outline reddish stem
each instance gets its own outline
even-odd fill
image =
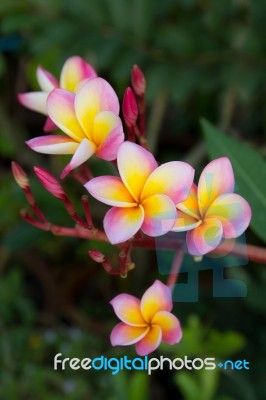
[[[88,229],[92,229],[93,227],[93,223],[91,214],[90,210],[89,199],[88,201],[88,196],[84,195],[83,195],[81,199],[82,201],[83,208],[85,215],[88,226]]]
[[[23,188],[28,203],[35,214],[42,222],[47,222],[47,220],[37,204],[34,196],[29,186],[24,189]]]
[[[65,205],[67,211],[70,216],[75,222],[79,224],[85,228],[89,228],[88,227],[87,223],[82,220],[78,215],[73,205],[67,197],[63,200],[63,201]]]
[[[169,287],[173,287],[177,281],[180,270],[183,260],[184,256],[184,252],[183,249],[181,249],[176,252],[175,256],[168,279],[167,284]]]

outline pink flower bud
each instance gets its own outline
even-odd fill
[[[135,95],[133,91],[130,87],[128,87],[125,92],[122,105],[123,114],[125,122],[128,127],[133,127],[135,126],[138,114],[138,109],[136,100]]]
[[[88,253],[92,260],[93,260],[98,263],[103,263],[105,261],[105,257],[104,254],[97,250],[89,250]]]
[[[34,169],[35,172],[42,185],[44,186],[46,190],[52,194],[52,195],[61,200],[65,200],[66,199],[66,195],[62,187],[58,181],[49,173],[44,169],[40,167],[35,166]]]
[[[27,176],[25,172],[20,165],[13,161],[11,165],[13,175],[16,182],[20,187],[24,190],[29,188],[29,181]]]
[[[132,69],[131,77],[132,83],[132,85],[136,94],[139,96],[143,96],[145,93],[146,86],[146,82],[145,77],[141,69],[136,65],[134,65]]]

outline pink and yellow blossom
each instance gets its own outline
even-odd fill
[[[240,236],[247,228],[251,219],[251,209],[248,203],[244,198],[237,194],[233,193],[235,184],[233,169],[230,160],[226,157],[221,157],[209,163],[204,169],[199,179],[198,188],[194,183],[187,199],[183,202],[177,204],[177,218],[173,230],[177,232],[188,231],[186,238],[189,253],[195,256],[201,256],[210,252],[216,248],[221,242],[222,238],[231,239]]]
[[[93,154],[102,159],[109,161],[116,159],[118,149],[120,145],[124,140],[124,136],[122,124],[119,116],[119,102],[116,94],[108,82],[101,78],[97,77],[85,81],[79,88],[76,94],[66,90],[60,89],[54,89],[49,95],[47,101],[47,106],[48,114],[51,119],[66,135],[50,135],[38,137],[30,140],[27,143],[29,147],[38,152],[48,154],[73,154],[71,161],[62,172],[61,177],[65,177],[71,170],[77,167],[89,159]]]
[[[85,186],[89,193],[98,200],[113,207],[106,214],[104,220],[104,228],[109,241],[113,244],[124,242],[134,236],[140,229],[146,234],[153,237],[162,235],[168,232],[172,229],[175,222],[177,212],[175,204],[185,200],[189,193],[193,181],[194,173],[194,169],[186,163],[177,161],[170,162],[163,164],[159,167],[154,157],[151,153],[135,143],[129,142],[124,142],[119,148],[117,156],[117,163],[120,177],[112,176],[103,176],[92,179]]]
[[[154,351],[160,345],[161,341],[171,344],[176,344],[182,339],[182,332],[179,320],[171,313],[173,306],[171,292],[168,286],[157,280],[148,288],[140,300],[134,296],[127,294],[121,294],[117,296],[110,302],[117,316],[122,322],[116,325],[112,330],[110,339],[113,346],[125,346],[135,344],[137,355],[144,356]]]
[[[82,58],[78,56],[69,57],[64,64],[61,72],[59,82],[51,73],[40,66],[37,69],[37,80],[41,90],[39,91],[18,94],[18,99],[21,104],[27,108],[45,115],[48,115],[46,104],[49,93],[56,88],[60,88],[68,90],[75,93],[80,84],[86,79],[97,77],[96,70]],[[57,128],[48,116],[44,127],[44,131],[49,131]]]

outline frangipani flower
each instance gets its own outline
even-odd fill
[[[64,64],[60,76],[59,82],[51,73],[40,66],[37,69],[37,80],[41,89],[41,91],[22,93],[18,95],[19,102],[24,106],[31,110],[32,110],[48,116],[46,104],[48,95],[54,88],[60,88],[68,90],[75,93],[80,83],[87,79],[96,77],[97,75],[93,67],[80,57],[78,56],[69,57]],[[48,131],[55,129],[56,127],[48,117],[43,130]]]
[[[38,137],[30,140],[27,143],[29,147],[38,152],[48,154],[74,154],[70,162],[62,172],[61,177],[65,177],[70,171],[83,163],[95,154],[100,158],[109,161],[116,159],[118,147],[124,140],[124,136],[122,124],[119,115],[119,104],[117,96],[110,84],[102,78],[97,77],[88,80],[79,88],[76,94],[66,90],[60,89],[54,89],[49,95],[47,101],[47,108],[50,119],[67,135],[50,135]]]
[[[251,217],[251,208],[245,199],[237,194],[233,193],[235,184],[231,162],[228,158],[223,157],[210,162],[204,169],[200,177],[198,187],[194,184],[188,197],[184,202],[177,204],[177,219],[173,231],[179,232],[188,230],[186,238],[188,249],[191,254],[196,256],[200,256],[210,252],[218,246],[223,238],[235,238],[241,235],[245,231],[249,224]]]
[[[161,341],[171,344],[176,344],[182,339],[182,332],[179,320],[171,313],[173,306],[171,292],[168,286],[157,280],[156,280],[151,287],[146,290],[141,300],[129,294],[121,294],[115,297],[110,303],[113,307],[116,314],[122,322],[116,325],[113,329],[110,338],[112,346],[120,345],[125,346],[135,344],[137,355],[144,356],[154,351],[160,345]]]
[[[140,146],[131,142],[124,142],[119,148],[117,156],[117,163],[120,177],[112,176],[103,176],[95,178],[88,182],[85,186],[89,193],[98,200],[106,204],[113,206],[107,213],[104,219],[104,228],[110,242],[113,244],[124,242],[134,236],[140,229],[146,234],[153,237],[163,235],[172,229],[176,218],[176,209],[175,204],[185,200],[189,193],[193,181],[194,173],[194,169],[186,163],[182,162],[169,162],[158,167],[156,160],[151,153]]]

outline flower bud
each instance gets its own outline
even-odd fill
[[[29,188],[29,181],[27,176],[25,172],[20,165],[13,161],[11,165],[13,175],[16,182],[23,190]]]
[[[141,69],[136,65],[134,65],[132,69],[131,77],[132,83],[132,85],[136,94],[139,96],[143,96],[145,93],[146,85],[146,81],[143,73]]]
[[[65,200],[66,199],[66,195],[62,187],[58,181],[49,173],[44,169],[40,167],[35,166],[34,169],[35,172],[42,185],[44,186],[46,190],[52,194],[52,195],[61,200]]]
[[[97,250],[89,250],[88,253],[92,260],[93,260],[98,263],[103,263],[105,261],[105,257],[103,253]]]
[[[128,87],[125,92],[122,105],[122,109],[125,122],[128,127],[133,127],[135,126],[138,114],[138,109],[136,100],[135,95],[133,91],[130,87]]]

